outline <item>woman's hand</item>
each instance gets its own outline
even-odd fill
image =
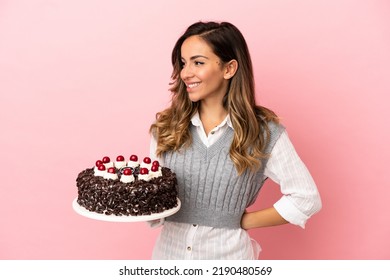
[[[162,219],[159,219],[148,221],[147,222],[151,228],[157,228],[163,225],[165,221],[165,218],[160,218]]]

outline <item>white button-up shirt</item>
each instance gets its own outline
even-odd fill
[[[165,222],[153,252],[153,259],[257,259],[261,249],[258,243],[250,237],[246,230],[240,228],[236,229],[217,228],[181,223]],[[323,206],[316,186],[312,177],[304,164],[297,154],[285,130],[276,142],[264,171],[264,175],[280,185],[282,196],[273,206],[283,218],[290,223],[304,228],[306,221]],[[213,129],[207,136],[198,113],[192,117],[191,122],[196,128],[203,143],[208,147],[215,143],[228,127],[233,127],[229,116],[220,124]],[[157,144],[156,140],[152,136],[150,147],[150,157],[157,159],[155,155]]]

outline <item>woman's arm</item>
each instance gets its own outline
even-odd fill
[[[280,225],[288,223],[276,210],[273,206],[269,208],[252,212],[245,212],[242,218],[241,223],[241,227],[246,230],[256,228],[274,226]]]
[[[305,165],[298,155],[286,132],[283,132],[274,147],[265,169],[265,175],[275,182],[280,185],[282,196],[272,207],[262,210],[249,213],[244,213],[242,220],[242,227],[245,229],[260,227],[272,226],[290,223],[304,228],[306,222],[310,217],[321,209],[322,204],[318,190],[312,177]]]

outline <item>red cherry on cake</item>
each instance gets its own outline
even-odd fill
[[[120,162],[124,161],[124,157],[122,155],[118,155],[120,156],[117,156],[116,161],[119,162]]]
[[[152,166],[156,166],[159,167],[159,162],[156,160],[157,161],[153,161]]]
[[[137,155],[131,155],[130,160],[133,161],[138,161],[138,159]]]
[[[123,175],[127,175],[128,176],[132,175],[132,170],[129,168],[127,168],[123,170]]]
[[[151,163],[151,159],[149,157],[145,157],[143,161],[145,162],[143,163],[150,164]]]
[[[115,168],[114,167],[110,167],[109,169],[108,167],[108,173],[110,173],[114,174],[115,172]]]
[[[101,171],[107,170],[106,169],[106,167],[102,164],[101,164],[98,166],[98,170]]]
[[[102,162],[105,164],[110,162],[110,158],[108,156],[104,156],[106,157],[103,157]]]
[[[98,167],[100,167],[98,166],[103,164],[103,162],[101,160],[97,160],[95,164],[97,168]]]
[[[140,171],[141,176],[142,175],[149,174],[149,170],[146,168],[141,168]]]
[[[159,166],[157,165],[152,165],[151,170],[153,172],[157,172],[159,170]]]

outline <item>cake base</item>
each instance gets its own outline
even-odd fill
[[[129,216],[124,216],[108,215],[90,211],[83,207],[79,205],[76,197],[73,201],[72,205],[75,212],[80,215],[91,219],[110,222],[142,222],[155,220],[167,217],[172,215],[179,211],[180,207],[181,207],[181,203],[179,199],[177,199],[177,206],[173,208],[164,211],[160,213],[153,213],[149,215]]]

